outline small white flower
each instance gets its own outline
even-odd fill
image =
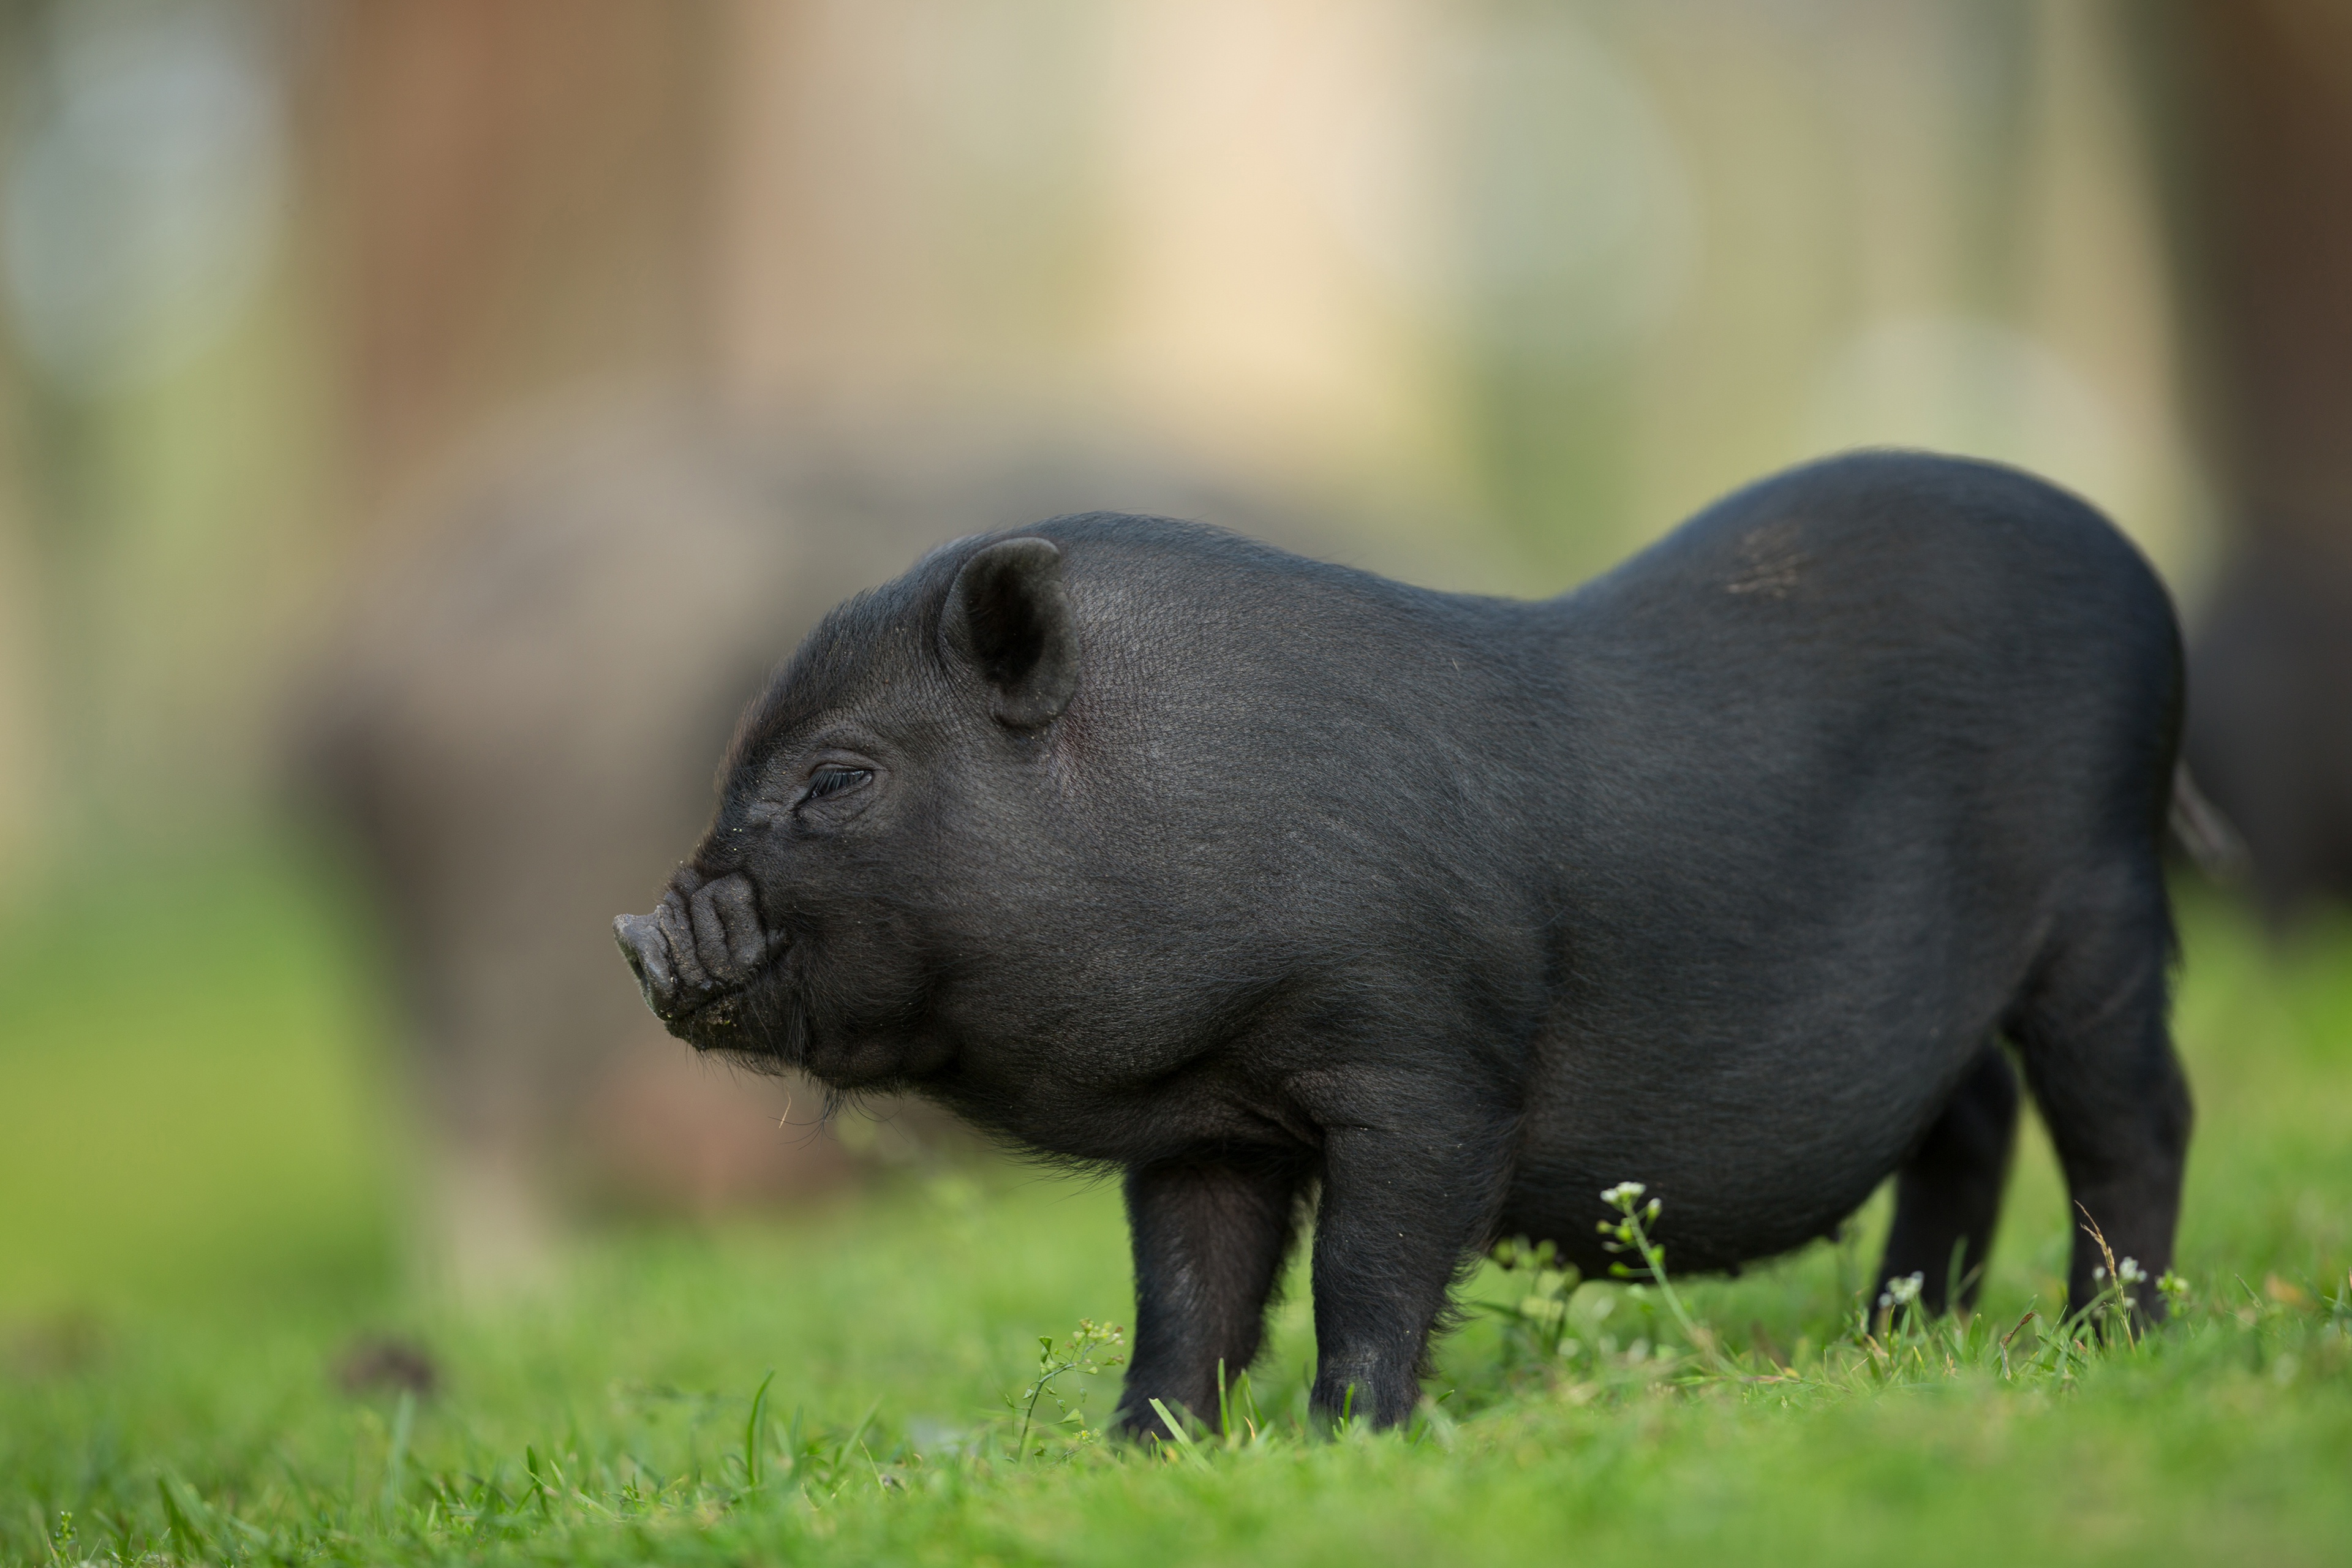
[[[1624,1181],[1602,1192],[1601,1196],[1604,1202],[1614,1207],[1623,1208],[1630,1207],[1633,1202],[1640,1198],[1646,1190],[1645,1185],[1640,1182]]]
[[[1924,1286],[1924,1272],[1916,1271],[1908,1276],[1890,1279],[1879,1300],[1880,1308],[1907,1307],[1916,1303]]]
[[[2143,1282],[2148,1278],[2134,1258],[2126,1257],[2118,1263],[2116,1271],[2119,1283],[2128,1285]]]

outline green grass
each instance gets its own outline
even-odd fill
[[[2352,1548],[2352,932],[2333,931],[2275,962],[2227,909],[2194,903],[2179,1018],[2201,1110],[2179,1265],[2193,1287],[2180,1322],[2137,1345],[2044,1337],[2065,1251],[2064,1203],[2044,1145],[2028,1139],[1980,1316],[1965,1331],[1856,1339],[1856,1297],[1883,1202],[1845,1247],[1823,1246],[1740,1279],[1677,1282],[1738,1370],[1711,1373],[1650,1292],[1587,1284],[1556,1320],[1528,1274],[1486,1268],[1467,1289],[1483,1309],[1441,1348],[1431,1410],[1407,1435],[1310,1437],[1301,1421],[1312,1334],[1297,1282],[1251,1387],[1258,1438],[1151,1454],[1089,1439],[1056,1406],[1082,1394],[1084,1430],[1108,1413],[1118,1372],[1065,1373],[1038,1401],[1042,1434],[1016,1454],[1009,1404],[1033,1385],[1042,1335],[1064,1344],[1080,1319],[1127,1321],[1130,1303],[1115,1192],[1002,1169],[942,1172],[793,1218],[601,1234],[545,1294],[467,1311],[407,1290],[393,1265],[394,1151],[373,985],[349,917],[287,856],[255,853],[123,880],[102,898],[46,904],[0,947],[0,1552],[8,1561],[1097,1562],[1970,1562],[2055,1550],[2095,1560],[2342,1562]],[[332,1371],[354,1342],[390,1333],[429,1346],[442,1376],[433,1396],[341,1392]]]
[[[396,1091],[375,1047],[382,1035],[352,914],[286,848],[275,846],[192,858],[165,868],[98,868],[63,891],[20,907],[0,931],[0,1314],[127,1301],[381,1289],[387,1278]]]

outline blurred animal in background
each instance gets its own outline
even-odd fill
[[[2185,757],[2200,787],[2239,837],[2252,893],[2275,929],[2284,929],[2325,900],[2352,901],[2352,567],[2336,552],[2273,538],[2247,543],[2223,575],[2190,653]]]
[[[299,723],[308,790],[342,830],[388,930],[406,1023],[404,1058],[426,1129],[426,1187],[417,1235],[427,1266],[464,1291],[491,1290],[540,1273],[568,1218],[594,1207],[689,1211],[814,1194],[935,1134],[897,1115],[820,1128],[824,1094],[745,1080],[693,1059],[610,974],[609,911],[645,901],[710,816],[711,767],[743,706],[826,609],[951,536],[1069,511],[1115,506],[1201,518],[1313,549],[1304,513],[1107,438],[1034,437],[952,417],[724,430],[683,405],[608,412],[507,440],[436,492],[398,558],[362,573],[359,600],[333,635]]]

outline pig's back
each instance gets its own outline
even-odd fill
[[[1587,1247],[1599,1186],[1630,1176],[1665,1194],[1681,1257],[1691,1266],[1728,1263],[1795,1246],[1850,1210],[1910,1147],[2011,1004],[2054,921],[2150,873],[2169,779],[2179,696],[2178,635],[2167,595],[2136,551],[2086,504],[2028,476],[1987,465],[1892,452],[1845,457],[1778,477],[1727,498],[1622,568],[1552,606],[1541,635],[1565,690],[1551,837],[1567,974],[1538,1055],[1516,1226]]]

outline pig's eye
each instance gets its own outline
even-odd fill
[[[869,781],[872,776],[870,770],[846,767],[825,767],[818,770],[812,776],[803,801],[814,801],[855,788]]]

